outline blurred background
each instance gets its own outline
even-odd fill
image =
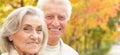
[[[68,24],[67,25],[67,29],[62,38],[63,38],[64,42],[71,46],[72,47],[78,52],[79,52],[79,55],[107,55],[110,51],[111,53],[112,48],[116,46],[113,45],[117,45],[117,48],[120,48],[120,0],[70,0],[72,4],[72,14],[71,19],[70,19]],[[9,13],[15,9],[20,7],[32,5],[30,6],[36,6],[36,4],[38,0],[0,0],[0,27],[1,27],[5,19]],[[120,51],[119,49],[118,51]],[[116,55],[115,53],[114,55]]]

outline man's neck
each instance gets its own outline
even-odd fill
[[[59,40],[57,41],[48,41],[48,45],[50,46],[54,46],[58,44]]]

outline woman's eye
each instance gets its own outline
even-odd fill
[[[25,30],[30,30],[30,28],[26,27],[22,28]]]
[[[42,32],[41,28],[40,30],[37,30],[37,33],[41,33]]]
[[[29,30],[26,28],[24,28],[24,30]]]
[[[23,28],[24,31],[28,33],[29,32],[32,30],[29,28]]]
[[[40,30],[36,30],[38,31],[42,31],[41,28]]]
[[[42,28],[41,27],[36,30],[39,35],[42,31]]]

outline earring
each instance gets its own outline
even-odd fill
[[[8,37],[9,41],[13,41],[12,36],[10,36]]]
[[[13,41],[13,39],[9,38],[10,41]]]

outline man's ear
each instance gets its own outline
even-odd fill
[[[11,35],[7,38],[11,41],[13,41],[13,37],[15,36]]]

